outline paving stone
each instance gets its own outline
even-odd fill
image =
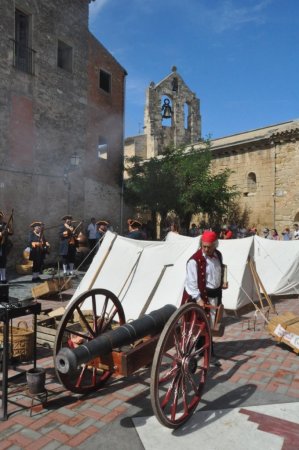
[[[69,426],[69,425],[64,424],[60,426],[59,429],[61,432],[67,434],[71,436],[78,434],[79,430],[77,428]]]
[[[51,440],[51,442],[43,447],[43,450],[53,450],[60,449],[62,448],[60,442],[53,440]]]

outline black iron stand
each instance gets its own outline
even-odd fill
[[[27,306],[18,306],[12,307],[8,304],[6,305],[0,306],[0,321],[3,322],[3,346],[2,369],[2,395],[0,411],[0,420],[7,420],[8,416],[7,408],[8,394],[8,376],[9,354],[9,323],[12,319],[29,315],[34,315],[33,328],[34,335],[33,348],[33,367],[36,368],[36,338],[37,320],[37,316],[41,311],[41,303],[35,302]]]
[[[28,389],[25,394],[31,398],[30,417],[32,416],[32,410],[34,405],[34,401],[35,399],[38,403],[42,404],[43,408],[47,403],[48,397],[48,392],[46,388],[44,391],[39,393],[33,394],[28,391]]]

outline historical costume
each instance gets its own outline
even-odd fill
[[[129,232],[126,237],[133,239],[140,240],[144,240],[144,235],[142,231],[141,230],[142,224],[138,221],[139,220],[129,219],[127,223],[128,223],[128,228]]]
[[[62,258],[63,270],[64,276],[73,275],[75,262],[76,258],[76,236],[75,229],[72,225],[72,215],[67,215],[61,218],[65,222],[61,226],[59,230],[60,244],[60,255]]]
[[[8,283],[7,282],[6,273],[7,255],[11,246],[9,239],[8,241],[8,236],[13,234],[12,227],[10,224],[11,220],[7,223],[3,221],[4,215],[2,211],[0,211],[0,282],[4,284]]]
[[[205,231],[201,238],[201,248],[195,253],[191,257],[187,263],[187,267],[183,298],[182,299],[182,304],[191,301],[196,302],[204,308],[208,304],[215,306],[219,306],[222,301],[222,289],[227,288],[227,284],[224,284],[224,267],[221,252],[216,249],[217,243],[217,234],[212,231]],[[211,326],[213,327],[217,310],[210,309],[210,318]],[[213,353],[213,344],[212,346],[212,355]]]
[[[108,222],[104,220],[100,220],[96,223],[97,225],[97,241],[102,240],[108,228],[109,222]]]
[[[31,229],[29,236],[29,240],[28,245],[30,249],[30,255],[29,259],[33,261],[32,276],[32,281],[35,282],[41,281],[39,275],[42,271],[44,262],[45,255],[48,253],[50,246],[46,240],[43,231],[43,222],[34,222],[30,225]]]

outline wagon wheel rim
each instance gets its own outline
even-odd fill
[[[201,399],[202,393],[206,382],[210,359],[211,349],[211,333],[208,320],[202,308],[194,303],[187,303],[176,311],[167,322],[157,344],[152,366],[150,391],[153,410],[160,423],[170,428],[176,428],[185,422],[195,410]]]
[[[80,366],[74,375],[63,374],[57,369],[56,360],[56,356],[61,348],[66,347],[73,348],[85,342],[90,341],[115,326],[123,325],[125,322],[125,315],[121,304],[117,297],[110,291],[103,289],[93,289],[81,294],[69,304],[58,326],[54,347],[54,362],[56,374],[60,382],[69,390],[75,393],[83,394],[94,391],[101,387],[108,379],[112,374],[111,370],[99,369],[96,359],[89,362]],[[86,316],[86,304],[90,313],[89,317]]]

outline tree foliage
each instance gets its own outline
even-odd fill
[[[136,157],[128,158],[126,162],[126,167],[128,178],[125,183],[125,201],[133,206],[146,210],[150,210],[153,216],[158,211],[164,219],[169,211],[174,211],[188,230],[192,215],[196,213],[205,213],[209,214],[209,220],[212,225],[224,215],[228,209],[230,203],[237,194],[235,187],[228,187],[229,170],[225,170],[217,174],[212,174],[211,167],[211,159],[210,142],[206,141],[200,150],[193,147],[187,149],[183,147],[175,148],[167,148],[163,154],[144,161]]]

